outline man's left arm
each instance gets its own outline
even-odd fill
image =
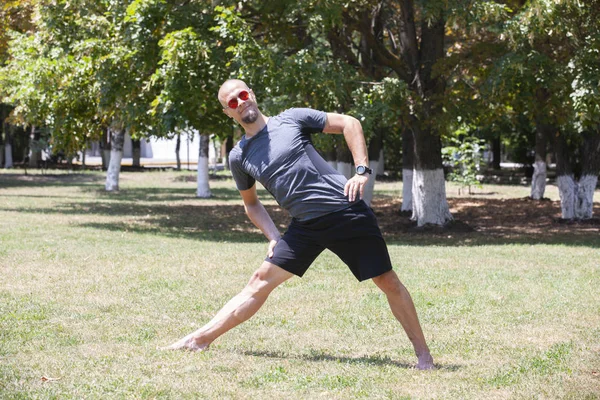
[[[334,113],[327,113],[327,121],[323,129],[323,133],[343,134],[346,142],[350,150],[353,157],[355,167],[361,165],[368,166],[368,154],[364,135],[361,124],[356,118],[346,115]],[[357,193],[361,199],[364,192],[364,188],[369,178],[368,175],[359,175],[355,174],[352,178],[347,181],[344,190],[344,194],[348,197],[351,202],[357,199]]]

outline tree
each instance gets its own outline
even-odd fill
[[[545,141],[552,141],[557,161],[557,179],[561,200],[562,217],[567,219],[592,217],[593,192],[596,186],[600,165],[598,144],[600,132],[600,102],[598,94],[600,63],[598,56],[600,52],[600,2],[594,1],[585,8],[577,2],[565,1],[555,2],[540,0],[531,3],[516,16],[507,28],[513,51],[510,62],[506,63],[505,70],[519,72],[519,92],[515,98],[530,114],[536,129],[536,171],[533,182],[532,197],[540,197],[543,193],[539,179],[545,179]],[[577,182],[573,165],[581,162],[581,177]]]
[[[409,0],[405,0],[397,3],[361,2],[345,8],[341,7],[339,13],[328,20],[331,30],[329,37],[334,52],[360,68],[365,73],[376,78],[391,71],[407,85],[409,95],[407,103],[409,108],[407,125],[412,133],[414,141],[414,170],[412,190],[413,200],[413,217],[420,227],[427,224],[444,225],[452,219],[445,195],[445,186],[442,165],[440,136],[434,121],[442,111],[439,100],[444,91],[445,85],[444,79],[435,73],[434,67],[445,55],[444,41],[446,32],[445,25],[448,11],[442,4],[423,7]],[[358,46],[352,37],[359,37]]]
[[[0,7],[0,65],[2,65],[9,59],[8,48],[12,32],[24,33],[32,29],[31,16],[33,9],[33,5],[31,0],[6,0]],[[4,164],[5,168],[11,168],[13,165],[13,133],[15,129],[8,122],[8,118],[12,107],[7,104],[0,103],[0,165]]]
[[[377,82],[391,74],[405,82],[411,94],[408,102],[412,107],[409,123],[417,139],[417,164],[419,171],[440,170],[434,175],[441,180],[430,183],[418,185],[420,208],[416,215],[420,225],[428,223],[443,224],[451,219],[445,196],[439,141],[439,136],[432,132],[432,128],[416,116],[436,110],[430,96],[443,87],[441,80],[431,74],[433,65],[443,54],[444,20],[442,9],[434,10],[423,16],[421,23],[423,43],[419,49],[413,2],[405,1],[400,5],[366,1],[347,3],[336,1],[299,3],[288,1],[245,2],[240,10],[245,20],[253,26],[252,32],[265,46],[286,57],[293,58],[306,54],[317,55],[327,54],[319,60],[332,60],[327,62],[314,64],[334,73],[340,61],[355,71],[347,76],[362,77],[352,82],[355,89],[359,79]],[[292,91],[304,93],[303,88],[307,88],[314,97],[336,91],[335,100],[350,98],[351,90],[335,90],[336,87],[347,88],[347,80],[336,80],[330,85],[321,86],[317,80],[310,80],[310,85],[295,84]],[[332,110],[347,112],[353,107],[351,101]],[[283,69],[287,75],[297,78],[298,68],[292,71]],[[381,139],[379,134],[374,134],[372,143],[377,144]],[[425,174],[420,173],[419,177],[424,179]],[[316,107],[317,100],[310,105]],[[328,84],[332,79],[324,79]]]
[[[570,56],[570,52],[565,43],[565,38],[559,31],[563,29],[560,22],[552,21],[548,15],[552,7],[549,2],[541,1],[528,4],[508,22],[505,31],[508,41],[509,51],[502,61],[499,75],[503,81],[501,86],[503,91],[510,93],[513,107],[518,114],[525,115],[535,129],[535,160],[533,164],[534,169],[531,186],[531,198],[538,200],[543,198],[547,175],[546,159],[548,143],[558,130],[560,125],[564,125],[570,116],[569,108],[569,84],[572,79],[570,72],[564,66]]]
[[[398,131],[402,129],[401,121],[406,117],[402,115],[403,108],[398,106],[406,101],[408,91],[405,83],[395,78],[384,78],[380,83],[361,86],[352,94],[355,101],[353,107],[349,112],[354,115],[362,122],[364,131],[368,132],[369,142],[369,167],[374,171],[365,188],[364,200],[370,205],[372,198],[376,172],[379,166],[379,159],[384,137],[390,136],[392,131]]]
[[[299,17],[293,2],[279,2],[277,6],[268,1],[250,9],[271,10],[274,15],[288,15],[286,22],[295,28],[291,30],[299,42],[312,43],[325,38],[326,44],[334,59],[342,61],[353,68],[363,80],[379,82],[386,77],[395,77],[406,85],[408,95],[398,106],[403,108],[405,131],[412,133],[414,144],[414,154],[413,214],[419,226],[428,224],[443,225],[452,219],[445,196],[445,185],[442,165],[440,137],[445,133],[443,100],[445,99],[446,77],[440,74],[439,64],[446,58],[448,46],[445,41],[450,31],[445,24],[450,17],[470,12],[477,15],[496,12],[503,5],[479,5],[475,2],[458,2],[450,4],[439,2],[424,4],[405,0],[398,2],[376,2],[372,1],[346,2],[311,2],[303,4],[305,12]],[[271,26],[272,19],[265,18],[261,26]],[[262,28],[259,32],[267,37],[269,28]],[[265,16],[259,12],[250,12],[248,18],[254,15]]]
[[[71,155],[84,148],[88,139],[100,137],[107,127],[115,128],[123,123],[111,120],[113,116],[106,106],[111,101],[105,97],[112,95],[111,91],[99,77],[118,56],[113,54],[112,58],[108,55],[111,45],[109,37],[112,29],[110,22],[111,14],[108,10],[110,4],[101,2],[60,2],[40,1],[35,4],[38,16],[35,30],[26,34],[15,34],[10,47],[11,58],[1,73],[5,100],[15,105],[12,118],[22,123],[48,127],[52,135],[51,144]],[[108,177],[114,176],[114,170]]]
[[[207,8],[207,4],[197,2],[194,9],[190,4],[186,11],[186,15],[172,15],[173,20],[171,25],[182,28],[168,33],[159,43],[161,56],[156,72],[152,75],[151,82],[157,93],[151,104],[150,114],[160,119],[162,132],[168,132],[197,130],[200,134],[197,189],[197,197],[207,197],[211,195],[208,183],[208,151],[210,134],[215,134],[223,139],[232,133],[231,124],[227,122],[217,98],[218,89],[222,82],[243,72],[246,58],[261,57],[252,54],[258,50],[245,26],[231,8],[217,7],[214,12]]]
[[[37,4],[38,20],[35,34],[22,35],[12,42],[13,58],[2,74],[7,90],[6,98],[16,106],[14,114],[24,123],[44,124],[51,129],[53,146],[74,151],[82,149],[88,140],[100,138],[107,131],[110,137],[111,155],[105,190],[117,190],[124,133],[128,132],[134,138],[171,135],[177,129],[217,129],[216,121],[222,122],[215,98],[219,78],[214,67],[225,60],[225,40],[217,40],[219,35],[210,29],[216,24],[210,2],[191,1],[138,0],[126,3],[114,0],[78,1],[57,1],[41,1]],[[208,146],[199,146],[206,152]]]

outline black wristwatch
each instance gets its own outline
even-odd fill
[[[362,165],[360,165],[356,167],[356,174],[359,175],[365,175],[366,173],[371,174],[372,174],[372,169],[369,168],[369,167]]]

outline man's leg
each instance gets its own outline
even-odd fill
[[[389,271],[379,276],[373,278],[373,282],[385,293],[389,304],[393,314],[401,324],[414,347],[418,360],[417,369],[433,369],[433,360],[423,334],[411,296],[394,271]]]
[[[167,349],[205,350],[217,338],[231,329],[252,317],[260,308],[264,303],[271,291],[294,275],[275,265],[265,261],[260,268],[255,271],[249,282],[243,290],[229,301],[207,324],[166,348]]]

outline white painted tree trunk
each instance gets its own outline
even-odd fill
[[[379,164],[379,160],[369,160],[369,168],[372,168],[373,173],[369,175],[369,179],[366,184],[364,190],[363,195],[363,199],[367,205],[371,206],[371,204],[373,197],[374,187],[376,179],[376,172]]]
[[[423,226],[427,224],[437,225],[441,226],[453,220],[446,197],[444,173],[442,168],[434,170],[414,170],[412,190],[413,198],[413,219],[418,220],[418,226]]]
[[[123,151],[125,135],[125,129],[113,128],[117,130],[111,134],[111,144],[110,161],[107,170],[107,175],[105,187],[106,191],[119,191],[119,177],[123,155]]]
[[[110,162],[108,166],[107,173],[105,188],[106,191],[119,191],[119,177],[121,166],[121,162],[123,154],[122,150],[115,150],[113,146],[113,150],[111,150]]]
[[[337,171],[344,175],[347,179],[350,179],[354,174],[353,166],[351,163],[338,161],[337,164]]]
[[[534,172],[532,177],[531,188],[531,199],[539,200],[543,198],[545,191],[546,182],[547,174],[547,166],[545,162],[541,161],[536,161],[533,166]]]
[[[12,168],[14,167],[12,153],[12,146],[10,143],[6,143],[4,148],[5,162],[4,167],[8,169],[8,168]]]
[[[209,163],[208,157],[201,157],[198,159],[197,182],[197,197],[202,198],[209,198],[212,194],[210,190],[209,181],[209,169],[208,167]]]
[[[583,175],[579,181],[575,202],[575,217],[579,219],[591,219],[593,214],[593,198],[597,183],[598,177],[591,175]]]
[[[413,198],[412,194],[413,186],[413,169],[403,169],[402,178],[403,182],[402,197],[402,202],[401,211],[406,212],[412,211],[413,207]]]
[[[210,190],[209,181],[209,159],[208,155],[209,143],[209,135],[200,135],[199,155],[198,159],[197,178],[197,197],[202,198],[209,198],[212,194]]]
[[[561,215],[563,219],[571,219],[575,218],[575,207],[577,194],[577,185],[574,179],[573,175],[562,175],[557,177],[557,182],[561,204]]]

